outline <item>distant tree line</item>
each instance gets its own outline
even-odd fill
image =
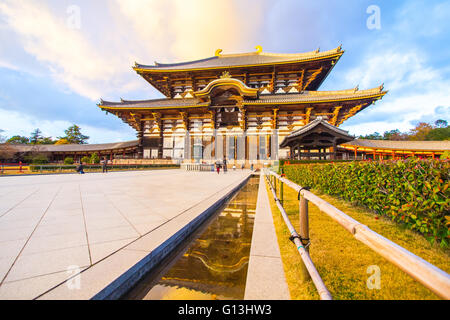
[[[21,144],[42,145],[57,144],[55,145],[64,144],[87,144],[87,140],[89,139],[89,136],[83,135],[80,127],[74,124],[64,131],[66,136],[59,137],[55,140],[52,139],[52,137],[44,137],[40,129],[38,128],[31,133],[29,137],[17,135],[13,136],[6,140],[6,143],[13,144]]]
[[[5,130],[0,129],[0,162],[10,160],[15,162],[22,161],[29,163],[39,164],[48,163],[48,159],[47,155],[41,152],[41,145],[57,144],[55,145],[64,144],[86,144],[89,137],[81,133],[81,128],[74,124],[64,131],[66,136],[59,137],[55,140],[50,137],[44,137],[41,130],[38,128],[31,133],[29,137],[17,135],[8,138],[2,134]],[[31,152],[18,153],[12,145],[22,144],[33,145]],[[94,164],[97,159],[90,159]]]
[[[439,119],[433,123],[420,122],[412,129],[408,132],[401,132],[397,129],[389,131],[385,131],[383,135],[377,132],[371,134],[358,136],[361,139],[384,140],[395,140],[399,141],[403,140],[420,141],[437,141],[450,140],[450,127],[446,120]]]

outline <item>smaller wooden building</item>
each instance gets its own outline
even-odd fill
[[[337,146],[343,143],[351,141],[355,139],[354,137],[348,134],[348,132],[330,124],[326,120],[319,116],[314,120],[300,129],[293,132],[284,139],[280,145],[280,148],[290,148],[290,159],[299,159],[297,160],[314,158],[323,159],[336,159],[337,155]]]

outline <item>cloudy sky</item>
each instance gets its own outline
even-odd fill
[[[158,98],[162,96],[130,68],[135,61],[145,64],[160,62],[178,62],[212,56],[217,48],[222,48],[224,53],[249,52],[258,44],[267,52],[296,53],[319,49],[329,50],[341,44],[346,52],[320,89],[325,90],[349,89],[359,85],[360,89],[376,87],[383,83],[389,92],[383,99],[345,122],[341,127],[353,134],[363,134],[394,129],[409,130],[419,121],[433,121],[440,118],[450,120],[450,1],[434,1],[320,0],[314,1],[290,0],[0,0],[0,129],[4,130],[3,135],[29,135],[33,129],[39,127],[45,136],[60,137],[66,128],[74,123],[80,125],[83,133],[91,136],[90,143],[135,140],[135,131],[112,115],[105,115],[96,105],[101,98],[106,100]],[[376,20],[378,9],[380,20]]]

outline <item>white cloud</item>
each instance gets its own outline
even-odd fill
[[[251,49],[256,44],[249,44],[248,40],[256,33],[262,22],[262,1],[255,6],[255,2],[195,0],[187,2],[182,0],[164,1],[118,0],[114,2],[105,2],[101,10],[92,15],[91,10],[95,5],[88,2],[79,2],[81,17],[81,29],[69,28],[67,13],[62,3],[47,5],[45,1],[19,0],[3,0],[0,4],[0,16],[7,25],[0,28],[9,32],[7,37],[21,45],[21,49],[37,60],[39,64],[43,65],[56,81],[63,84],[73,91],[94,101],[112,95],[116,98],[123,93],[139,90],[155,91],[131,69],[132,62],[151,63],[155,60],[166,62],[173,62],[179,59],[195,59],[212,56],[216,48],[241,51]],[[14,63],[11,52],[6,52],[4,48],[0,53],[1,66],[20,69],[21,63]],[[251,7],[252,15],[246,15]],[[93,18],[101,22],[93,24]]]
[[[126,90],[136,89],[141,84],[131,70],[131,63],[124,58],[122,54],[113,55],[106,47],[90,42],[87,37],[84,29],[69,28],[66,15],[55,15],[43,1],[38,2],[22,0],[5,1],[0,4],[0,12],[3,16],[10,30],[14,31],[23,46],[23,50],[36,59],[40,64],[45,65],[48,71],[58,83],[62,83],[69,87],[72,91],[96,101],[104,94],[122,88]],[[4,66],[19,68],[14,64],[3,62]],[[135,77],[131,81],[131,76]]]
[[[367,57],[361,65],[349,71],[344,79],[348,83],[358,83],[356,79],[360,79],[360,88],[369,88],[379,85],[381,79],[385,84],[385,89],[390,91],[383,99],[344,123],[342,127],[356,134],[364,134],[376,131],[381,133],[388,130],[397,129],[401,131],[407,131],[412,128],[414,122],[423,118],[434,119],[441,118],[446,115],[438,114],[436,110],[440,107],[450,107],[450,81],[441,76],[440,71],[429,66],[426,59],[418,55],[417,51],[395,52],[388,51],[383,53],[377,53]],[[450,115],[446,114],[447,120]]]
[[[343,79],[346,86],[350,87],[359,83],[361,89],[375,87],[384,82],[384,86],[389,92],[383,99],[345,122],[341,127],[355,134],[365,134],[373,132],[381,132],[397,129],[401,131],[408,131],[414,127],[414,123],[422,119],[436,120],[443,117],[449,120],[450,114],[442,114],[438,112],[438,108],[448,108],[450,104],[450,80],[446,78],[444,69],[438,69],[432,66],[432,62],[423,49],[402,42],[400,36],[395,40],[384,38],[374,42],[367,50],[358,65],[345,73]]]
[[[254,39],[262,26],[265,1],[226,1],[194,0],[188,1],[182,0],[162,1],[152,0],[148,1],[140,0],[115,0],[120,13],[127,18],[126,24],[131,24],[134,34],[141,40],[141,44],[146,48],[148,54],[160,62],[167,62],[173,59],[188,60],[213,56],[216,49],[221,48],[226,52],[253,50],[256,44],[249,43],[249,39]],[[140,63],[154,63],[146,57],[139,57],[146,60]]]

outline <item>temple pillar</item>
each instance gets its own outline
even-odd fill
[[[137,132],[138,142],[138,148],[137,152],[138,154],[138,158],[141,159],[143,158],[143,131],[141,130]]]
[[[160,134],[158,142],[158,159],[162,159],[163,157],[163,130],[161,127]]]
[[[246,131],[244,131],[245,147],[245,156],[244,158],[247,162],[249,159],[249,138],[246,133]]]
[[[239,136],[238,135],[237,144],[237,160],[245,160],[246,150],[245,151],[246,145],[245,140],[246,142],[246,135],[244,131],[243,134]]]
[[[184,141],[184,159],[187,160],[191,158],[190,149],[191,149],[190,144],[190,134],[188,130],[186,130],[186,133]]]
[[[211,159],[214,160],[216,159],[216,151],[217,145],[216,147],[217,133],[215,128],[213,131],[213,135],[211,139],[211,148],[212,146],[211,155]]]
[[[276,130],[273,130],[273,133],[271,137],[271,155],[270,159],[273,160],[278,160],[278,151],[279,153],[278,147],[279,149],[278,142],[278,129],[274,129]]]

